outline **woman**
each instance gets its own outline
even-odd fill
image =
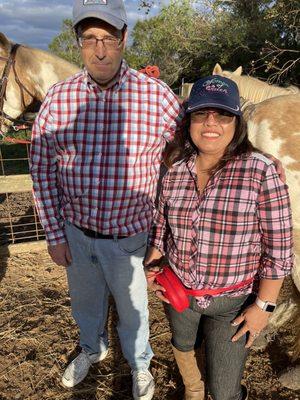
[[[186,127],[166,153],[165,160],[169,169],[163,180],[159,204],[150,236],[150,247],[145,259],[146,273],[149,287],[160,298],[168,303],[163,287],[156,282],[157,261],[165,254],[171,268],[186,288],[208,290],[205,296],[190,298],[189,308],[180,313],[167,303],[167,312],[170,322],[174,355],[185,385],[185,399],[204,399],[204,389],[195,354],[201,331],[204,338],[206,357],[206,381],[210,398],[214,400],[241,400],[247,398],[246,390],[241,383],[248,349],[267,323],[271,312],[275,309],[277,297],[285,276],[290,274],[293,262],[291,213],[287,187],[279,178],[273,161],[253,148],[248,139],[246,125],[241,114],[238,88],[234,82],[222,76],[211,76],[199,80],[194,84],[187,106]],[[209,294],[212,289],[220,289],[219,293],[213,296]]]

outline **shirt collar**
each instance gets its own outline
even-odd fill
[[[195,153],[193,153],[186,162],[186,166],[194,180],[196,180],[197,175],[196,166],[196,160],[197,154]],[[217,180],[224,174],[224,168],[220,170],[219,170],[214,174],[210,177],[206,187],[206,190],[216,185]]]

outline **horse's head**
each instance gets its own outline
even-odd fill
[[[27,107],[33,102],[34,97],[31,93],[31,91],[22,75],[21,66],[18,67],[18,60],[19,56],[18,51],[18,45],[11,43],[4,34],[0,32],[0,74],[1,78],[0,85],[0,132],[5,133],[8,131],[9,127],[13,125],[24,112]]]
[[[0,32],[0,56],[3,57],[8,57],[9,54],[11,49],[11,44],[7,38],[4,34]]]
[[[223,70],[220,64],[216,63],[216,64],[213,70],[213,75],[218,75],[226,77],[230,79],[234,80],[235,77],[243,75],[242,74],[242,66],[239,67],[234,71]]]

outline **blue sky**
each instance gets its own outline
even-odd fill
[[[0,0],[0,30],[12,41],[47,50],[48,45],[57,34],[61,31],[62,21],[68,18],[72,18],[72,0],[4,0]],[[146,19],[145,10],[139,10],[139,0],[125,0],[129,23],[129,31],[133,28],[138,19]],[[159,7],[155,6],[151,11],[149,15],[154,15],[159,11]]]

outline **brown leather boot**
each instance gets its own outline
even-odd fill
[[[194,350],[188,352],[184,352],[177,350],[173,345],[172,347],[174,355],[176,361],[185,386],[185,393],[184,400],[205,400],[205,388],[200,371],[198,367],[196,356]]]

